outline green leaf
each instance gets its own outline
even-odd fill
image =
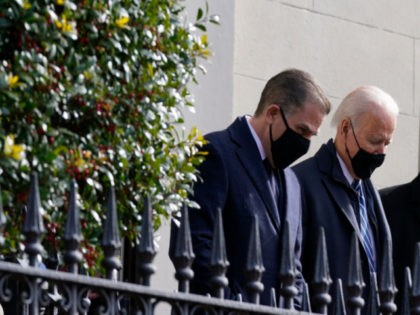
[[[200,7],[197,12],[196,19],[196,21],[202,20],[201,19],[203,16],[203,11]]]

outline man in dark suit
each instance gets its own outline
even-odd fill
[[[338,277],[347,283],[349,269],[349,256],[352,236],[355,231],[359,241],[364,281],[366,284],[365,293],[367,293],[370,279],[370,272],[378,271],[383,250],[383,241],[391,237],[379,195],[369,179],[375,168],[381,165],[385,157],[385,150],[391,140],[397,122],[398,107],[393,98],[377,87],[363,86],[355,90],[345,97],[337,109],[332,121],[336,128],[336,138],[325,143],[314,156],[300,163],[293,168],[301,184],[303,203],[303,247],[302,256],[303,274],[306,281],[312,282],[314,274],[314,261],[317,238],[320,227],[324,227],[331,278],[335,281]]]
[[[395,273],[397,286],[400,294],[397,293],[398,309],[401,310],[401,300],[404,282],[404,269],[407,265],[413,271],[414,256],[416,243],[420,241],[420,173],[414,180],[408,183],[387,188],[380,190],[380,193],[385,211],[390,227],[393,240],[393,250]]]
[[[191,283],[191,292],[202,294],[211,293],[209,266],[216,213],[218,207],[222,210],[227,257],[230,264],[226,273],[229,283],[224,297],[232,299],[241,294],[243,300],[248,301],[245,274],[249,238],[253,217],[257,215],[261,241],[262,259],[265,270],[261,280],[264,286],[264,290],[261,295],[261,304],[270,304],[270,288],[279,289],[280,247],[281,233],[285,221],[289,223],[295,262],[300,276],[301,218],[300,189],[296,177],[287,166],[306,152],[309,146],[309,139],[316,134],[324,117],[330,111],[330,104],[324,93],[308,73],[299,70],[291,69],[280,73],[269,80],[262,93],[257,109],[253,116],[238,117],[227,129],[209,134],[205,137],[208,143],[203,150],[208,153],[205,161],[199,168],[202,181],[195,184],[193,198],[202,208],[189,210],[193,248],[195,255],[193,266],[195,276]],[[176,228],[172,230],[170,255],[173,260]]]

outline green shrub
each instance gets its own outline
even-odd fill
[[[0,3],[0,181],[6,218],[4,254],[18,255],[22,250],[21,227],[24,207],[29,189],[29,174],[34,171],[38,173],[44,220],[48,231],[43,243],[49,253],[60,249],[66,212],[69,181],[73,176],[78,182],[84,240],[82,244],[86,268],[93,273],[98,263],[99,247],[105,210],[104,201],[110,185],[115,185],[121,235],[134,241],[138,237],[144,195],[150,195],[153,203],[155,229],[185,202],[189,204],[188,195],[197,176],[196,167],[204,157],[197,153],[203,141],[198,130],[182,131],[182,109],[194,105],[187,84],[195,78],[200,59],[209,57],[209,53],[205,26],[210,19],[207,10],[198,9],[195,26],[183,20],[184,8],[177,0],[55,0],[11,0]]]

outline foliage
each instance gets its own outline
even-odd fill
[[[138,234],[144,195],[149,194],[153,203],[155,228],[185,202],[189,203],[188,194],[196,177],[196,167],[204,158],[197,153],[204,140],[194,127],[186,135],[182,129],[182,108],[194,106],[187,85],[195,76],[201,58],[207,58],[209,53],[205,26],[210,19],[207,10],[199,9],[194,26],[184,20],[184,7],[176,0],[55,0],[0,0],[0,180],[3,202],[7,218],[5,252],[17,254],[23,249],[20,233],[29,186],[29,174],[34,171],[38,173],[44,217],[48,231],[43,244],[49,252],[60,247],[60,237],[63,233],[69,182],[72,177],[77,179],[80,195],[82,223],[84,230],[83,251],[89,271],[94,272],[97,263],[102,221],[104,217],[104,199],[110,185],[115,185],[121,234],[134,241]]]

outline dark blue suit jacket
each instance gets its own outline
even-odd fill
[[[208,267],[210,260],[213,232],[217,209],[222,208],[227,257],[230,263],[227,273],[229,285],[225,293],[225,298],[234,298],[239,294],[247,301],[244,272],[246,265],[249,238],[252,221],[255,213],[258,218],[263,260],[265,270],[262,279],[265,288],[261,296],[261,304],[270,304],[270,288],[279,289],[280,245],[282,225],[279,218],[277,206],[268,186],[268,177],[263,165],[257,146],[247,125],[246,117],[236,118],[234,123],[225,130],[212,133],[206,136],[208,143],[203,150],[208,152],[206,159],[199,169],[203,181],[195,184],[194,191],[194,200],[200,205],[201,209],[189,209],[193,248],[196,257],[193,266],[195,276],[191,284],[191,291],[196,293],[205,294],[211,292],[210,283],[210,273]],[[301,211],[300,188],[296,177],[290,169],[286,169],[284,173],[285,183],[286,208],[283,220],[287,220],[290,225],[291,241],[294,246],[295,261],[299,274],[297,286],[301,289],[301,268],[300,259],[301,241]],[[170,254],[173,255],[175,238],[172,232]]]
[[[303,274],[306,281],[311,283],[314,273],[314,260],[319,227],[324,227],[329,261],[329,265],[331,276],[334,281],[340,277],[346,285],[348,278],[350,245],[353,232],[355,231],[360,241],[359,246],[362,263],[363,275],[366,286],[365,292],[368,292],[370,278],[367,258],[362,246],[357,211],[354,211],[358,204],[357,196],[346,180],[340,166],[332,139],[326,144],[324,144],[314,156],[300,163],[293,168],[301,184],[303,203],[303,247],[302,256]],[[378,193],[369,179],[363,181],[364,187],[367,197],[369,220],[374,234],[377,257],[377,269],[380,265],[380,258],[383,252],[383,241],[387,239],[390,243],[391,238],[388,225]]]
[[[393,252],[396,281],[399,291],[397,295],[398,306],[401,307],[404,278],[404,269],[408,266],[413,271],[416,244],[420,241],[420,173],[414,180],[409,183],[386,188],[379,191],[390,227],[393,240],[393,244],[394,254]]]

